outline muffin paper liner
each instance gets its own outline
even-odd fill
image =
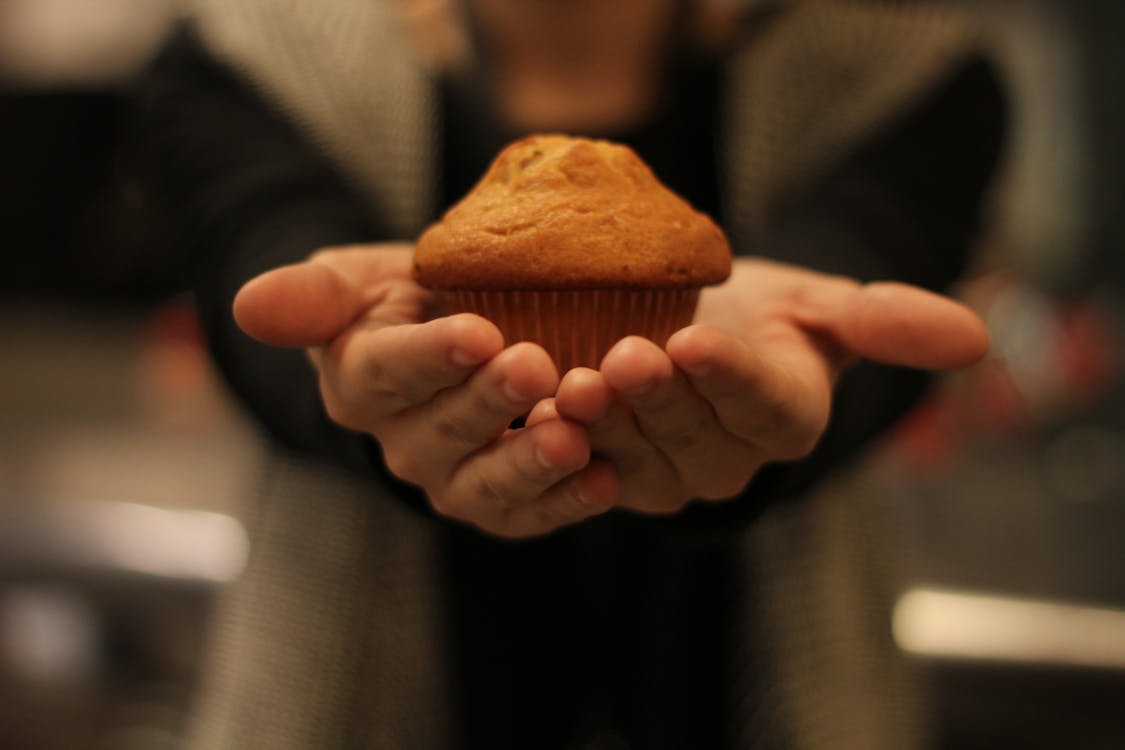
[[[629,335],[643,336],[663,347],[670,335],[692,322],[699,295],[699,288],[642,290],[622,289],[520,291],[447,290],[442,295],[451,312],[468,312],[480,315],[495,323],[503,334],[507,345],[522,341],[530,341],[541,345],[552,357],[561,373],[578,366],[597,368],[602,358],[617,341]]]

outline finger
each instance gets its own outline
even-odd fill
[[[616,395],[601,373],[590,368],[578,367],[570,370],[562,377],[554,403],[555,412],[561,416],[582,423],[594,423],[603,418],[615,401]]]
[[[460,464],[445,486],[430,495],[436,510],[445,515],[478,524],[485,528],[497,530],[505,526],[507,515],[515,508],[534,501],[563,479],[586,466],[590,459],[589,445],[584,432],[579,426],[564,420],[554,420],[537,426],[507,433],[504,437],[472,455]]]
[[[975,313],[955,300],[909,285],[893,282],[879,282],[862,285],[831,279],[826,283],[817,284],[816,292],[805,295],[799,313],[799,323],[826,334],[846,350],[881,363],[928,369],[948,369],[970,366],[988,354],[989,342],[988,329]]]
[[[554,419],[560,418],[555,402],[555,398],[551,397],[539,401],[532,409],[528,415],[525,422],[525,427],[532,427],[540,423]]]
[[[320,345],[335,337],[362,312],[362,298],[357,291],[329,268],[309,263],[301,263],[271,270],[247,282],[236,295],[232,308],[235,320],[241,329],[255,339],[274,346],[303,347]]]
[[[614,507],[620,488],[617,472],[608,461],[593,459],[585,468],[549,489],[541,496],[529,502],[512,507],[504,517],[496,533],[507,538],[529,538],[544,535],[603,513]]]
[[[633,474],[654,459],[654,450],[641,435],[630,410],[619,398],[601,372],[585,368],[575,368],[568,372],[561,381],[555,397],[555,407],[560,416],[587,427],[593,451],[611,459],[623,474]]]
[[[331,340],[353,322],[371,306],[373,294],[388,275],[402,276],[409,271],[410,253],[407,249],[357,248],[321,251],[308,261],[271,270],[252,279],[241,288],[233,301],[232,310],[236,323],[249,335],[265,343],[277,346],[304,347],[318,346]]]
[[[619,342],[603,359],[601,370],[608,384],[616,390],[631,408],[640,433],[673,464],[682,483],[693,495],[707,499],[728,498],[741,491],[762,462],[761,450],[727,431],[718,420],[711,404],[699,394],[684,374],[675,367],[667,354],[650,340],[634,337]]]
[[[504,434],[513,420],[526,414],[536,403],[552,395],[557,387],[558,376],[553,363],[545,351],[536,345],[524,342],[508,348],[480,368],[464,384],[441,391],[431,399],[394,415],[378,427],[389,467],[395,474],[428,487],[446,483],[459,466],[473,454],[491,444]]]
[[[479,366],[503,351],[503,337],[495,325],[475,315],[461,314],[419,324],[376,327],[358,327],[336,338],[328,348],[318,351],[317,362],[322,374],[322,391],[330,412],[347,412],[345,425],[370,431],[374,424],[393,414],[430,400],[439,392],[466,381]]]
[[[555,401],[561,417],[574,420],[586,428],[592,451],[610,461],[619,475],[620,495],[617,503],[620,507],[647,512],[669,513],[678,511],[687,499],[676,466],[640,432],[631,410],[614,392],[600,372],[579,367],[567,373],[560,384]]]
[[[680,330],[669,339],[667,351],[674,363],[685,372],[693,388],[711,405],[718,423],[732,435],[757,447],[765,459],[789,459],[801,457],[811,451],[827,425],[831,398],[832,370],[812,346],[783,342],[774,345],[768,359],[754,351],[744,342],[710,326],[698,325]]]

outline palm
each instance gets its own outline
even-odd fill
[[[622,505],[646,512],[675,512],[693,498],[721,499],[738,493],[766,461],[796,459],[812,450],[827,424],[834,379],[845,361],[858,355],[896,364],[940,368],[967,365],[982,355],[988,340],[976,316],[950,300],[900,284],[861,285],[854,281],[760,260],[746,259],[736,262],[731,278],[723,285],[703,291],[694,325],[673,334],[664,348],[635,337],[619,343],[604,359],[599,371],[573,371],[564,378],[553,407],[561,416],[580,422],[590,431],[594,451],[609,458],[622,471]]]

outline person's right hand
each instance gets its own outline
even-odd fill
[[[345,427],[375,436],[391,473],[424,489],[437,513],[475,525],[499,537],[516,538],[538,536],[608,510],[617,494],[616,475],[606,462],[591,459],[586,431],[571,421],[558,418],[521,429],[509,429],[509,424],[556,391],[560,377],[545,350],[525,342],[506,348],[498,328],[481,317],[465,314],[434,318],[434,298],[412,280],[411,248],[402,244],[324,249],[302,263],[275,269],[248,282],[234,299],[234,319],[247,334],[269,345],[307,348],[319,375],[321,395],[329,417]]]

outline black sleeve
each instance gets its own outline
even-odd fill
[[[975,60],[956,73],[927,100],[884,130],[814,186],[780,205],[770,231],[762,239],[759,253],[790,263],[868,281],[893,279],[944,292],[965,271],[980,224],[987,190],[1002,153],[1006,129],[1006,109],[1003,93],[993,68],[983,60]],[[923,396],[931,377],[922,372],[865,363],[846,372],[837,388],[830,425],[815,451],[805,460],[766,467],[738,500],[716,504],[694,504],[672,522],[680,527],[735,528],[752,520],[771,505],[799,497],[834,469],[866,448]]]
[[[136,98],[137,161],[149,188],[173,215],[183,252],[190,254],[197,307],[218,367],[240,399],[275,439],[293,451],[324,456],[362,471],[384,474],[371,440],[338,427],[327,418],[320,401],[314,372],[302,351],[276,349],[254,342],[236,328],[230,305],[241,284],[263,271],[302,259],[320,247],[380,239],[379,221],[317,150],[242,79],[210,58],[190,29],[184,29],[171,41],[139,85]]]

